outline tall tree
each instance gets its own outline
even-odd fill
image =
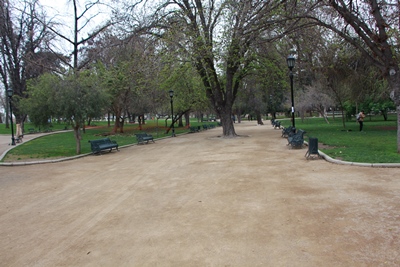
[[[317,111],[321,117],[323,117],[327,123],[329,123],[326,112],[328,108],[334,105],[334,101],[329,90],[328,90],[325,77],[318,77],[318,74],[315,80],[310,86],[306,86],[304,93],[298,98],[297,104],[298,110],[304,114],[307,110],[312,111]]]
[[[391,97],[396,106],[397,112],[397,122],[398,126],[397,135],[397,152],[400,153],[400,76],[398,51],[399,29],[400,17],[398,16],[399,6],[399,2],[394,0],[384,1],[373,0],[361,1],[327,0],[320,3],[326,4],[318,11],[319,16],[313,18],[321,25],[329,29],[340,36],[359,50],[361,54],[379,68],[383,76],[388,82]]]
[[[17,123],[23,124],[26,114],[20,111],[17,101],[22,98],[29,97],[26,93],[26,84],[28,79],[37,77],[44,72],[46,68],[50,68],[50,66],[55,66],[57,61],[44,51],[44,43],[49,40],[52,36],[47,28],[47,23],[41,24],[38,20],[39,17],[45,22],[40,6],[38,4],[38,0],[22,0],[18,1],[0,0],[0,51],[2,55],[0,62],[0,76],[5,89],[12,88],[14,92],[13,107]]]
[[[280,60],[285,56],[279,55],[281,42],[278,43],[258,43],[250,49],[254,55],[255,60],[250,64],[248,74],[244,80],[244,87],[241,93],[239,93],[239,98],[243,99],[243,98],[247,99],[248,112],[257,117],[258,124],[263,124],[261,114],[267,112],[275,113],[278,109],[283,111],[283,104],[288,97],[284,97],[289,94],[286,74],[287,74],[287,66],[285,60]]]
[[[72,64],[68,57],[68,59],[62,57],[59,59],[76,72],[88,66],[88,63],[92,62],[92,58],[87,56],[88,54],[86,50],[93,41],[95,37],[104,31],[114,23],[110,20],[105,20],[100,24],[94,27],[90,28],[90,24],[93,20],[102,13],[94,9],[103,3],[99,0],[87,1],[82,6],[79,0],[69,0],[72,4],[72,21],[70,25],[67,25],[68,31],[62,30],[66,25],[62,21],[54,22],[53,25],[46,27],[63,41],[72,46],[71,53],[72,57]],[[71,35],[68,35],[67,32],[71,32]],[[46,23],[43,20],[42,23]]]
[[[64,110],[72,111],[72,108],[76,108],[77,113],[75,118],[70,120],[73,128],[77,146],[77,153],[80,153],[80,147],[81,134],[80,130],[84,125],[85,118],[80,116],[86,113],[86,107],[82,106],[78,108],[76,107],[75,103],[85,104],[85,101],[72,101],[83,96],[80,94],[82,93],[81,88],[85,88],[85,84],[80,85],[76,84],[85,80],[80,77],[80,71],[86,67],[91,60],[89,57],[79,57],[84,52],[88,42],[91,42],[99,34],[110,26],[113,22],[107,21],[93,29],[89,29],[86,38],[81,36],[86,33],[83,31],[87,29],[89,24],[94,18],[100,14],[99,12],[90,13],[97,6],[101,4],[100,0],[87,1],[82,7],[79,0],[71,0],[72,6],[73,21],[71,27],[72,36],[69,36],[55,26],[47,26],[47,28],[57,36],[72,46],[72,64],[63,57],[58,57],[72,70],[66,77],[66,82],[62,83],[66,86],[71,86],[62,97],[72,98],[71,101],[66,101],[65,104],[71,104],[70,109],[66,106]],[[75,82],[71,82],[71,75],[75,78]],[[43,20],[43,25],[46,25]],[[85,112],[79,112],[82,110]],[[68,113],[70,116],[72,113]],[[60,25],[61,23],[56,24]]]
[[[104,86],[112,96],[110,110],[116,118],[113,130],[114,133],[119,129],[122,133],[125,119],[130,118],[135,114],[141,115],[155,110],[154,105],[158,103],[160,98],[159,86],[157,77],[159,72],[159,59],[154,52],[156,46],[151,39],[138,36],[132,36],[129,38],[120,38],[110,32],[106,32],[105,34],[96,39],[88,52],[89,56],[96,62]]]
[[[233,105],[241,83],[247,72],[250,62],[254,59],[249,51],[250,46],[257,41],[266,41],[275,39],[285,34],[285,30],[277,30],[276,26],[282,26],[283,21],[287,21],[285,14],[291,7],[291,1],[255,0],[251,1],[245,0],[212,0],[208,1],[190,0],[175,0],[171,1],[161,1],[159,7],[151,19],[151,27],[157,27],[161,31],[154,33],[165,37],[165,32],[172,31],[185,35],[185,42],[180,43],[180,48],[189,55],[203,82],[207,96],[221,120],[224,137],[235,137],[236,134],[231,117]],[[296,23],[286,25],[289,29],[294,29]]]

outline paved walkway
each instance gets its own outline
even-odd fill
[[[9,135],[0,134],[0,159],[2,159],[9,150],[15,147],[15,146],[11,146],[11,134]],[[29,141],[42,135],[43,134],[30,134],[24,136],[23,141],[22,143],[16,143],[16,146],[17,146],[25,142]]]
[[[65,131],[56,131],[58,132],[43,133],[29,134],[24,136],[23,141],[24,142],[18,143],[14,146],[10,146],[11,140],[11,135],[0,135],[0,160],[4,158],[8,151],[19,145],[23,143],[46,135],[59,133]],[[349,162],[339,160],[332,158],[324,153],[319,151],[320,156],[327,161],[335,164],[346,165],[358,166],[369,167],[376,167],[380,168],[384,167],[395,168],[400,168],[400,163],[371,163]],[[89,154],[83,154],[67,158],[53,159],[47,160],[45,159],[36,161],[22,162],[8,162],[4,163],[0,162],[0,166],[13,166],[30,165],[37,164],[56,163],[64,161],[71,160],[83,157]],[[236,126],[240,125],[239,126],[252,123],[244,121],[242,124],[236,124]]]
[[[237,133],[243,137],[232,139],[220,139],[221,128],[156,141],[152,144],[127,147],[117,152],[51,164],[7,167],[0,165],[0,261],[2,266],[300,266],[398,266],[400,259],[400,194],[399,168],[370,168],[332,164],[321,159],[305,160],[305,149],[291,150],[286,145],[287,141],[280,137],[280,132],[267,125],[258,127],[249,121],[236,125]]]

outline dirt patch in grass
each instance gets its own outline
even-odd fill
[[[332,149],[336,148],[336,146],[332,146],[321,143],[318,143],[318,148],[321,149]]]
[[[397,127],[395,126],[376,126],[372,127],[372,128],[380,130],[397,130]]]

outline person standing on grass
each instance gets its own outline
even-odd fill
[[[365,116],[364,112],[362,109],[361,111],[358,115],[358,116],[357,120],[360,126],[360,133],[363,129],[363,123]]]

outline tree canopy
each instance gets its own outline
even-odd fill
[[[261,114],[288,110],[290,97],[286,56],[293,53],[296,57],[295,76],[295,109],[303,113],[316,109],[324,117],[326,110],[340,108],[343,113],[343,122],[359,107],[385,115],[394,105],[400,114],[400,80],[398,56],[399,24],[398,11],[400,7],[396,1],[349,1],[337,0],[315,1],[229,0],[115,1],[113,17],[106,17],[103,22],[88,30],[86,37],[82,32],[92,17],[87,14],[102,1],[91,1],[82,6],[78,0],[71,1],[73,22],[70,26],[71,36],[58,30],[60,25],[55,18],[49,19],[35,0],[20,0],[21,8],[17,10],[8,0],[2,0],[1,48],[2,52],[0,71],[5,90],[11,85],[22,104],[15,103],[21,121],[28,114],[37,123],[46,123],[52,103],[46,103],[45,94],[53,94],[71,101],[61,101],[76,109],[75,104],[86,105],[90,92],[81,95],[83,88],[107,95],[101,107],[81,107],[74,116],[75,137],[80,140],[80,129],[88,118],[100,113],[111,112],[117,118],[112,132],[123,131],[123,121],[148,113],[168,114],[169,97],[167,92],[172,89],[176,92],[174,120],[193,111],[207,110],[210,106],[222,123],[222,137],[236,137],[232,114],[254,114],[261,125]],[[54,50],[54,42],[61,39],[70,44],[71,50],[66,53]],[[51,90],[35,88],[38,83],[44,86],[57,82]],[[37,78],[47,71],[53,73],[54,77]],[[400,128],[398,128],[398,150],[400,153]],[[28,82],[33,89],[27,94],[26,87]],[[71,114],[61,112],[64,117],[70,118]],[[56,92],[61,85],[65,93]],[[43,106],[32,108],[42,101]],[[82,97],[82,102],[73,100]]]

